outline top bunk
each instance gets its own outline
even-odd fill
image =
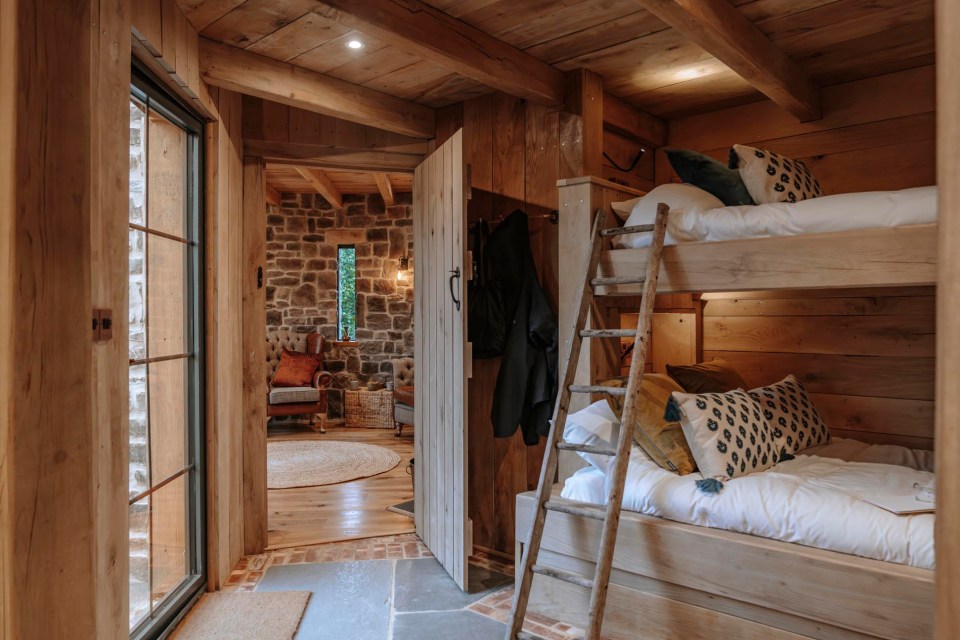
[[[927,223],[855,229],[822,233],[809,233],[712,241],[680,242],[664,247],[657,293],[694,293],[784,289],[812,289],[911,286],[935,284],[937,276],[937,223]],[[606,211],[606,228],[621,224],[611,205],[643,196],[645,192],[592,176],[558,180],[560,200],[561,273],[568,267],[581,270],[584,251],[576,245],[588,246],[589,228],[596,211]],[[599,275],[606,277],[628,276],[644,272],[649,252],[648,248],[615,248],[608,241],[601,255]],[[599,287],[597,293],[603,295],[638,295],[643,284],[622,284]]]

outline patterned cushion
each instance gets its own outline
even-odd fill
[[[795,202],[823,195],[819,181],[815,178],[803,162],[791,159],[772,152],[742,145],[735,145],[730,153],[730,168],[738,168],[743,181],[756,204],[762,204],[780,202]]]
[[[402,386],[394,389],[394,397],[395,401],[404,404],[411,406],[415,406],[414,398],[415,396],[415,386]]]
[[[672,391],[683,392],[682,388],[665,374],[645,374],[642,379],[640,401],[633,427],[633,440],[650,458],[662,468],[683,475],[689,474],[696,469],[696,464],[679,422],[666,420],[664,416],[664,410]],[[607,395],[607,399],[611,409],[617,417],[621,417],[624,397]],[[620,377],[598,383],[604,386],[621,387],[626,386],[627,378]]]
[[[792,374],[783,380],[772,385],[751,390],[750,395],[760,403],[764,417],[770,426],[778,446],[778,452],[795,453],[812,446],[829,443],[830,435],[827,426],[810,400],[804,387]]]
[[[280,360],[280,364],[272,380],[272,385],[276,387],[302,387],[311,385],[314,374],[322,364],[322,357],[315,354],[306,354],[284,349]]]
[[[274,405],[280,404],[301,403],[318,402],[320,399],[320,392],[315,388],[307,386],[301,386],[299,387],[277,387],[270,390],[269,395],[269,404]]]
[[[672,396],[680,410],[682,428],[698,467],[705,478],[729,479],[764,470],[773,466],[778,458],[772,431],[762,415],[760,403],[746,391],[738,390],[727,393],[690,394],[674,392]]]

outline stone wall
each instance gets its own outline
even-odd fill
[[[390,376],[392,359],[413,354],[413,255],[412,210],[410,194],[397,194],[397,206],[386,207],[380,195],[344,195],[344,208],[335,208],[319,195],[283,193],[280,207],[268,206],[266,289],[268,330],[283,329],[299,332],[319,332],[326,337],[325,369],[335,374],[335,387],[328,396],[330,418],[341,417],[342,389],[352,380],[366,381],[373,377],[384,379]],[[339,245],[354,245],[356,249],[357,345],[337,345],[337,258]],[[410,258],[409,271],[401,281],[397,277],[399,259],[405,255]]]

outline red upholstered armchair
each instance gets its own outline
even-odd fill
[[[269,390],[267,396],[267,417],[301,415],[309,415],[309,423],[314,430],[324,434],[327,417],[327,389],[332,381],[332,374],[323,370],[322,358],[325,340],[320,333],[297,333],[280,330],[268,332],[266,337],[267,347],[267,382]],[[271,382],[278,368],[283,349],[320,355],[321,365],[313,377],[312,386],[306,387],[274,387]],[[319,429],[316,425],[318,413],[320,417]]]

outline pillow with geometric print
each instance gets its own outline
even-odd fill
[[[793,375],[789,375],[783,380],[771,385],[750,390],[749,394],[760,403],[764,418],[772,430],[777,446],[777,453],[794,454],[812,446],[827,444],[831,436],[828,428],[810,399],[803,385]]]
[[[729,165],[730,169],[739,169],[740,175],[755,204],[763,204],[781,202],[792,202],[819,197],[823,194],[820,184],[804,163],[772,152],[743,145],[734,145],[730,152]]]
[[[739,389],[726,393],[691,394],[674,392],[671,397],[679,410],[681,426],[698,468],[705,478],[726,480],[765,470],[773,466],[779,458],[772,431],[762,415],[760,403],[746,391]]]

